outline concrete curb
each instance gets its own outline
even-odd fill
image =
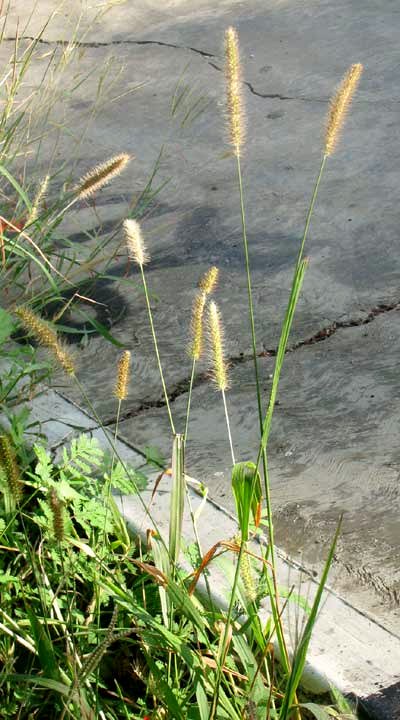
[[[323,693],[333,683],[342,693],[354,695],[374,720],[400,720],[400,636],[393,634],[328,588],[324,593],[322,607],[311,642],[306,671],[303,680],[304,688]],[[48,438],[49,446],[55,452],[82,431],[97,437],[101,446],[109,446],[104,432],[89,415],[57,392],[49,390],[27,404],[31,412],[30,419],[38,422]],[[237,525],[232,515],[208,499],[202,508],[198,531],[202,550],[207,550],[216,542],[234,537],[237,532]],[[309,572],[277,549],[279,586],[294,589],[295,593],[311,602],[318,586]],[[131,532],[145,534],[152,524],[142,505],[135,496],[115,498]],[[209,569],[213,601],[224,604],[229,592],[229,579],[232,579],[233,565],[230,560],[213,562]],[[168,533],[169,495],[170,491],[168,479],[164,477],[151,504],[151,515],[165,539]],[[293,644],[304,619],[304,613],[297,603],[288,602],[285,622],[289,637]],[[135,467],[143,465],[145,456],[125,442],[118,440],[118,452],[123,460]],[[186,509],[183,530],[185,541],[189,544],[195,540],[189,514]],[[198,509],[202,500],[197,493],[189,489],[194,510]],[[152,490],[146,490],[142,495],[145,505],[150,503]],[[260,611],[261,620],[265,623],[269,609],[265,604]],[[259,554],[259,547],[256,543],[251,550]]]

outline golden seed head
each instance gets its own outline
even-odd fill
[[[129,373],[131,361],[131,355],[130,351],[126,350],[122,353],[118,363],[117,376],[115,387],[115,395],[118,400],[122,400],[126,399],[127,395],[127,389],[129,378]]]
[[[77,195],[81,199],[86,199],[92,196],[95,192],[103,187],[124,170],[130,159],[130,155],[123,153],[113,157],[106,161],[97,165],[82,178],[74,189]]]
[[[206,293],[203,291],[199,291],[196,296],[193,303],[191,323],[191,342],[189,346],[189,355],[196,361],[201,357],[203,344],[203,317],[206,299]]]
[[[30,333],[34,335],[39,344],[49,348],[53,348],[57,345],[58,341],[56,334],[43,319],[39,317],[28,308],[22,306],[15,309],[15,313],[19,318],[24,328]]]
[[[244,140],[244,119],[241,76],[241,72],[239,48],[237,30],[230,26],[226,31],[225,36],[225,55],[226,63],[225,67],[226,79],[226,88],[228,115],[229,140],[234,149],[236,156],[240,156],[240,150]]]
[[[55,489],[51,488],[49,495],[51,509],[53,517],[53,529],[54,535],[57,541],[62,542],[64,539],[64,519],[63,504],[59,498]]]
[[[204,273],[198,284],[198,286],[203,292],[207,294],[211,294],[215,288],[218,280],[219,273],[219,269],[213,265],[209,270]]]
[[[72,356],[68,349],[60,342],[55,332],[49,327],[48,323],[34,313],[28,307],[20,307],[15,309],[15,313],[19,318],[24,328],[35,337],[38,343],[49,349],[59,364],[67,374],[72,375],[75,373],[75,364]]]
[[[75,362],[72,354],[58,339],[57,345],[54,349],[54,354],[55,358],[66,374],[70,375],[74,375],[76,371]]]
[[[350,106],[353,97],[359,83],[363,68],[362,63],[358,63],[351,66],[343,78],[339,86],[337,91],[330,102],[330,108],[326,119],[325,146],[324,152],[326,156],[331,156],[336,147],[341,129]]]
[[[125,234],[125,238],[129,256],[141,267],[151,260],[144,243],[140,226],[137,221],[131,219],[127,219],[123,222],[123,226]]]
[[[223,341],[223,332],[220,314],[215,302],[211,302],[209,305],[209,332],[211,344],[212,358],[212,377],[219,390],[224,391],[228,388],[227,366],[224,358]]]

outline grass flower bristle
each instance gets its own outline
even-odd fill
[[[324,155],[328,156],[332,155],[337,145],[342,126],[361,77],[363,67],[360,62],[351,66],[343,78],[337,91],[331,101],[326,123]]]
[[[51,488],[49,495],[49,502],[53,517],[53,530],[55,538],[58,542],[62,542],[64,539],[64,509],[63,504],[59,498],[55,489],[56,488]]]
[[[191,326],[191,342],[189,346],[189,355],[196,361],[200,359],[203,347],[203,318],[206,299],[206,294],[204,291],[200,291],[196,296],[193,303]]]
[[[67,374],[71,375],[75,374],[75,364],[71,354],[67,348],[65,348],[58,338],[57,334],[49,327],[48,323],[38,316],[27,307],[20,307],[15,309],[15,313],[19,318],[21,323],[25,330],[34,336],[38,343],[50,350],[59,364]]]
[[[223,335],[223,331],[220,313],[215,302],[213,300],[209,306],[209,332],[211,344],[212,360],[212,377],[218,389],[224,391],[229,388],[227,369],[227,365],[224,358]]]
[[[226,31],[225,36],[225,60],[226,88],[228,115],[229,140],[234,149],[236,156],[240,156],[241,148],[244,142],[245,131],[244,130],[244,116],[242,90],[241,75],[241,70],[238,37],[236,29],[230,26]]]
[[[85,175],[78,183],[74,190],[79,199],[86,199],[90,197],[97,191],[110,182],[113,178],[117,176],[123,171],[130,160],[130,155],[126,153],[121,153],[104,162],[97,165]]]
[[[28,218],[27,224],[34,222],[38,217],[40,209],[46,196],[50,177],[49,175],[46,175],[40,184],[35,197],[32,204],[32,209],[30,214]]]
[[[131,360],[131,355],[130,351],[126,350],[122,353],[118,363],[117,376],[115,387],[115,395],[118,400],[122,400],[126,399],[127,395],[127,388],[129,379],[129,375]]]
[[[142,267],[150,261],[150,257],[146,250],[140,226],[136,220],[126,219],[123,223],[126,243],[129,255],[132,260]]]
[[[218,281],[219,273],[219,268],[213,266],[207,270],[199,281],[198,286],[203,292],[207,294],[211,294],[215,288]]]

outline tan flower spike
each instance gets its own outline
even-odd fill
[[[357,63],[352,65],[344,76],[336,93],[330,102],[330,108],[327,116],[326,125],[324,154],[328,156],[332,155],[336,147],[343,124],[361,77],[363,67],[361,63]]]

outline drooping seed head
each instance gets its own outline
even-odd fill
[[[330,108],[326,120],[325,143],[324,154],[329,157],[335,150],[344,121],[360,79],[363,69],[362,63],[358,63],[351,66],[343,78],[339,86],[337,91],[330,102]]]
[[[211,346],[212,364],[212,378],[219,390],[224,391],[229,387],[227,372],[227,365],[224,358],[223,337],[223,329],[219,311],[214,301],[209,303],[209,314],[208,321]]]
[[[150,257],[145,246],[140,226],[136,220],[126,219],[123,223],[125,238],[129,256],[135,262],[141,267],[150,261]]]
[[[82,178],[74,189],[76,194],[79,199],[86,199],[92,196],[95,192],[103,187],[124,170],[131,158],[129,154],[123,153],[115,156],[104,162],[97,165]]]
[[[201,357],[203,346],[203,317],[206,299],[206,293],[201,290],[196,296],[193,303],[191,323],[191,341],[189,345],[188,352],[190,357],[197,361]]]
[[[207,270],[199,281],[198,286],[202,291],[208,295],[212,293],[217,283],[219,274],[219,268],[213,266]]]
[[[45,321],[28,308],[22,306],[15,309],[15,313],[19,318],[24,329],[35,337],[38,343],[49,349],[59,364],[66,373],[70,375],[75,374],[75,364],[72,355],[69,351],[60,341],[56,333],[50,327],[46,321]]]
[[[125,350],[122,354],[119,360],[118,365],[116,382],[115,387],[115,395],[118,400],[122,400],[126,399],[127,395],[127,388],[129,379],[129,375],[131,360],[131,354],[129,350]]]
[[[241,75],[241,70],[238,37],[236,29],[230,26],[226,31],[225,36],[225,56],[226,62],[225,66],[228,119],[229,141],[233,147],[236,156],[240,156],[241,148],[244,142],[244,116],[242,90]]]

